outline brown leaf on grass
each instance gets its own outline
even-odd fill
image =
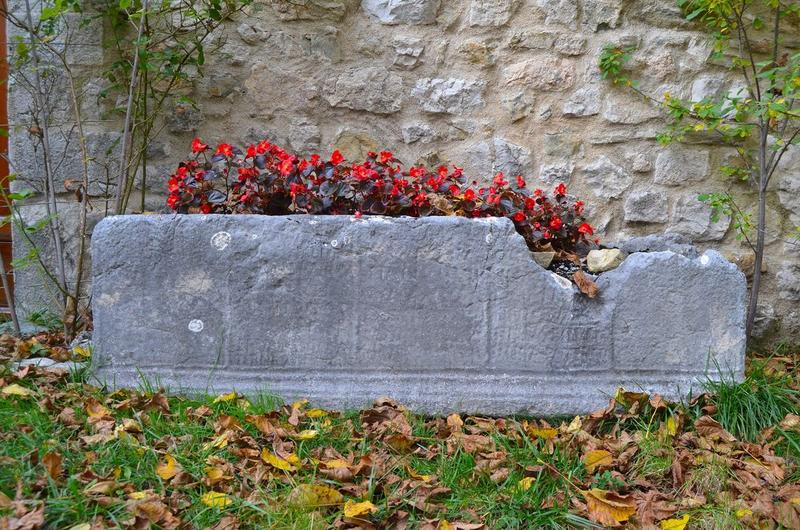
[[[727,442],[735,442],[736,438],[722,427],[721,424],[709,416],[702,416],[695,421],[695,429],[698,434],[703,437],[706,437],[712,440],[717,440]]]
[[[599,289],[595,282],[581,270],[577,270],[573,275],[573,280],[583,294],[592,299],[598,295]]]
[[[457,432],[461,432],[464,423],[459,414],[454,413],[447,417],[446,423],[451,433]]]
[[[150,495],[141,500],[129,500],[125,508],[137,518],[137,522],[150,523],[146,525],[141,526],[145,528],[151,525],[156,525],[167,530],[171,530],[179,527],[181,522],[169,509],[167,505],[165,504],[154,495]]]
[[[63,458],[61,454],[56,452],[49,452],[42,457],[41,461],[51,479],[58,480],[62,473],[62,464]]]
[[[66,407],[57,415],[57,420],[66,426],[78,426],[82,424],[75,416],[76,413],[74,409],[70,407]]]
[[[0,527],[4,530],[38,530],[44,525],[44,504],[41,504],[28,511],[23,507],[16,512],[15,515],[0,519]]]
[[[263,434],[269,438],[275,437],[281,439],[288,437],[287,430],[281,427],[278,419],[265,415],[248,415],[244,417],[246,421],[254,426]]]
[[[782,430],[800,432],[800,415],[788,413],[784,418],[779,424],[779,426]]]
[[[99,481],[84,489],[84,493],[88,495],[106,495],[118,489],[118,486],[114,480],[106,480],[104,481]]]
[[[452,455],[458,449],[471,454],[478,452],[493,452],[495,447],[494,441],[491,437],[484,435],[471,435],[460,433],[454,433],[446,441],[448,455]]]
[[[590,518],[599,523],[606,526],[617,527],[630,518],[636,511],[636,505],[634,499],[629,495],[621,495],[608,491],[595,488],[587,491],[580,490],[586,500]]]
[[[112,418],[110,411],[104,406],[94,397],[91,397],[85,401],[85,410],[89,418]]]
[[[659,521],[666,519],[673,515],[678,510],[677,506],[674,506],[672,497],[656,490],[651,490],[644,492],[637,491],[633,494],[636,504],[636,518],[641,525],[646,527],[653,526]]]
[[[239,530],[240,524],[237,518],[232,516],[225,516],[214,526],[208,530]]]

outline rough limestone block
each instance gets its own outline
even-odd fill
[[[592,300],[580,294],[573,284],[538,266],[508,219],[473,220],[455,217],[399,218],[336,216],[152,216],[109,217],[96,226],[93,237],[93,303],[96,376],[110,386],[137,386],[142,376],[173,391],[218,393],[233,390],[251,394],[268,391],[288,399],[305,397],[320,405],[343,409],[365,406],[379,396],[391,396],[418,411],[438,414],[453,411],[490,414],[528,413],[540,415],[584,413],[604,405],[619,385],[679,398],[699,389],[706,377],[719,377],[715,367],[741,378],[744,358],[745,280],[741,272],[712,250],[693,260],[671,252],[633,253],[618,268],[599,277],[600,296]]]

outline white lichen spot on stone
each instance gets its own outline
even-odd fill
[[[194,319],[189,322],[188,327],[189,330],[195,333],[201,332],[204,328],[204,324],[202,320],[196,319]]]
[[[229,245],[231,241],[231,234],[225,231],[221,231],[214,234],[211,239],[211,243],[216,249],[221,251],[225,249]]]
[[[705,254],[700,257],[700,262],[702,266],[707,266],[710,264],[711,260],[709,256]]]
[[[493,237],[491,233],[487,233],[485,237],[485,241],[487,244],[491,244],[493,240]]]
[[[566,278],[559,275],[551,272],[550,274],[562,288],[569,290],[572,290],[573,286],[572,282]]]
[[[313,226],[319,224],[319,221],[315,220],[310,220],[308,224]]]
[[[113,305],[118,302],[120,297],[119,293],[107,294],[109,293],[104,293],[98,298],[96,303],[102,306],[109,306]]]
[[[331,247],[336,248],[338,248],[340,244],[338,240],[335,239],[330,242]]]

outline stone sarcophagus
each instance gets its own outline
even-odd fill
[[[632,253],[617,269],[598,276],[599,295],[592,300],[581,294],[572,283],[538,266],[508,218],[474,220],[454,217],[402,218],[331,216],[154,215],[109,217],[96,226],[92,241],[96,377],[111,387],[140,385],[141,377],[180,393],[218,393],[236,390],[246,394],[271,393],[288,399],[307,398],[319,405],[341,409],[358,408],[387,395],[420,412],[553,415],[586,412],[604,405],[618,386],[680,398],[698,390],[707,378],[741,377],[744,365],[746,284],[742,273],[713,250],[692,259],[669,251]]]

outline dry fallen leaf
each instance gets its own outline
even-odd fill
[[[6,396],[12,396],[29,397],[34,395],[33,391],[18,384],[14,383],[7,386],[3,388],[0,392],[1,393]]]
[[[660,522],[660,526],[661,530],[684,530],[686,527],[690,518],[689,514],[685,514],[682,518],[678,519],[676,518],[664,520]]]
[[[231,496],[221,492],[209,491],[201,496],[201,502],[206,505],[212,507],[223,508],[233,503],[233,499]]]
[[[547,427],[542,427],[530,426],[525,429],[528,435],[532,438],[539,438],[547,440],[552,440],[557,436],[558,432],[557,428]]]
[[[594,473],[597,468],[608,467],[613,464],[613,456],[609,451],[603,450],[592,450],[587,452],[583,459],[587,472]]]
[[[297,469],[296,467],[287,461],[271,452],[267,449],[265,447],[262,451],[261,456],[262,460],[274,468],[289,472],[294,471]]]
[[[369,501],[356,502],[352,500],[349,500],[345,502],[343,510],[345,518],[362,518],[368,516],[378,510],[377,507]]]
[[[336,506],[341,505],[344,499],[342,495],[336,490],[330,487],[316,484],[300,484],[291,491],[288,497],[288,501],[290,505],[296,508],[307,510],[313,510],[319,508]]]
[[[157,465],[156,472],[161,479],[166,481],[177,475],[183,469],[171,454],[166,454],[163,462]]]
[[[85,404],[85,408],[87,415],[91,418],[100,418],[106,416],[111,416],[110,411],[94,398],[90,398]]]
[[[535,477],[525,477],[517,482],[516,487],[515,485],[515,490],[520,492],[527,491],[531,488],[536,479]]]
[[[592,519],[601,524],[614,527],[620,526],[620,523],[627,521],[636,511],[635,503],[632,497],[620,495],[612,492],[594,488],[588,491],[580,490],[587,502],[589,514]]]
[[[573,280],[580,290],[589,298],[595,298],[599,292],[599,289],[593,280],[591,280],[583,271],[579,270],[573,274]]]
[[[238,394],[234,391],[229,393],[223,394],[214,399],[213,402],[215,404],[217,403],[231,401],[236,399]]]
[[[45,467],[49,475],[53,480],[57,480],[60,476],[62,472],[62,455],[56,452],[49,452],[42,457],[41,462]]]

